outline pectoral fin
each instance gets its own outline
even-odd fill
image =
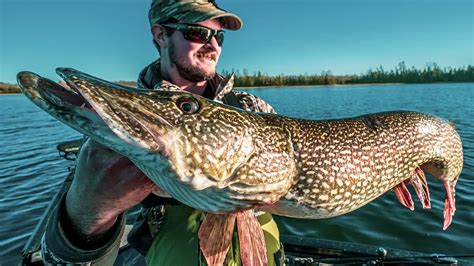
[[[236,214],[232,213],[226,214],[214,214],[208,213],[201,226],[198,233],[199,242],[201,250],[209,266],[219,265],[223,265],[224,262],[231,243],[232,235],[235,223]]]
[[[246,266],[255,265],[267,265],[267,254],[265,241],[263,232],[260,224],[255,216],[253,210],[246,211],[237,213],[237,224],[242,265]]]

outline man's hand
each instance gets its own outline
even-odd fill
[[[78,159],[74,178],[66,198],[66,211],[70,221],[77,234],[89,237],[99,236],[104,233],[112,227],[120,214],[139,203],[150,194],[151,191],[157,189],[156,185],[149,179],[127,158],[91,140],[87,140],[81,149]]]

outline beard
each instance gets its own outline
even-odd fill
[[[206,81],[212,79],[215,75],[215,69],[211,71],[207,71],[192,65],[181,62],[176,54],[176,50],[174,45],[175,44],[171,43],[169,49],[169,57],[172,65],[174,64],[177,68],[179,74],[187,80],[194,82]]]

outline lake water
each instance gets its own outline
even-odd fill
[[[395,197],[393,192],[389,192],[367,205],[349,214],[334,218],[322,220],[279,219],[281,233],[406,249],[431,253],[460,254],[474,254],[474,83],[444,84],[321,87],[252,89],[246,90],[261,97],[271,104],[281,114],[302,118],[315,119],[337,118],[355,116],[375,112],[395,110],[412,110],[430,113],[454,121],[463,141],[465,158],[464,169],[457,186],[456,204],[457,208],[453,223],[447,231],[442,231],[443,215],[444,189],[441,183],[427,176],[432,198],[432,210],[423,210],[414,193],[415,211],[411,211],[402,206]],[[10,265],[18,263],[20,259],[20,252],[43,212],[65,178],[69,163],[58,157],[55,147],[59,142],[74,139],[81,136],[40,110],[22,95],[5,95],[0,97],[0,264]]]

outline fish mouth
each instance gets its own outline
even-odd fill
[[[63,78],[64,86],[31,72],[25,71],[18,73],[17,80],[24,94],[41,108],[64,123],[104,144],[114,143],[113,147],[119,147],[120,139],[130,144],[147,150],[160,151],[163,146],[160,134],[156,133],[152,128],[132,111],[125,108],[121,108],[113,101],[119,98],[126,100],[126,96],[131,93],[135,93],[139,90],[118,85],[89,75],[71,68],[57,68],[56,72]],[[155,116],[155,121],[166,127],[170,127],[169,122],[159,116]]]
[[[58,108],[79,108],[86,109],[90,111],[94,111],[92,107],[86,99],[76,90],[70,87],[64,87],[50,80],[40,76],[32,72],[25,71],[18,73],[17,78],[18,83],[23,90],[24,94],[33,99],[39,100],[41,98],[51,105]]]
[[[126,150],[122,148],[121,141],[117,137],[84,97],[74,89],[64,87],[50,80],[28,71],[24,71],[17,74],[17,81],[23,94],[33,102],[34,104],[60,121],[81,133],[90,136],[95,140],[103,144],[113,147],[117,147],[116,152],[122,153]]]
[[[157,125],[168,128],[172,128],[171,124],[159,115],[153,116],[155,126],[151,125],[133,111],[137,109],[132,105],[133,99],[129,96],[138,94],[145,91],[138,89],[123,86],[83,73],[71,68],[57,68],[56,71],[64,80],[69,87],[73,88],[102,119],[119,138],[132,145],[149,150],[162,152],[165,146],[162,142],[161,135],[155,131]],[[115,101],[119,98],[119,102]]]
[[[63,86],[53,81],[28,71],[24,71],[17,74],[17,81],[24,95],[32,100],[35,104],[61,121],[69,125],[71,124],[73,116],[79,122],[86,120],[95,123],[101,120],[89,102],[76,90],[70,87]]]

